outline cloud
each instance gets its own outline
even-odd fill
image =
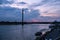
[[[9,0],[0,0],[1,4],[12,4],[14,2],[12,0],[8,1]]]
[[[60,0],[43,0],[36,3],[37,4],[32,4],[33,8],[35,5],[35,7],[44,5],[49,4],[49,6],[52,5],[54,6],[54,4],[58,5],[59,4],[60,6]]]
[[[35,8],[32,8],[36,10],[36,9],[40,10],[40,14],[42,15],[39,16],[43,16],[56,17],[60,17],[59,14],[60,16],[60,11],[59,13],[60,9],[60,1],[59,0],[55,0],[49,1],[50,0],[46,0],[41,3],[44,5],[41,5],[35,6]],[[45,4],[42,3],[44,2]],[[45,3],[45,2],[46,2],[47,3]],[[34,6],[33,6],[33,7],[34,7]]]
[[[21,9],[19,9],[8,7],[0,7],[0,21],[21,21],[22,19]]]
[[[37,17],[39,16],[39,11],[38,10],[34,10],[28,11],[30,10],[26,8],[25,10],[24,8],[25,13],[24,14],[24,21],[31,21]]]
[[[3,0],[2,2],[2,6],[7,6],[19,8],[31,8],[29,7],[35,4],[37,4],[37,2],[41,2],[43,0],[36,0],[38,1],[34,0],[16,0],[18,1],[14,0]],[[25,5],[23,4],[21,3],[25,3]]]
[[[21,9],[14,8],[10,7],[0,7],[0,21],[22,21],[22,16]],[[30,11],[28,10],[30,9],[26,8],[24,10],[24,14],[23,18],[24,16],[24,21],[34,21],[32,20],[39,16],[39,11],[38,10],[34,10]]]
[[[36,0],[38,1],[34,0],[21,0],[24,2],[29,3],[27,4],[31,5],[35,3],[41,2],[43,0]]]
[[[60,16],[60,11],[59,13],[60,9],[60,8],[56,6],[51,6],[53,7],[43,7],[40,9],[39,9],[41,13],[40,17],[41,16],[49,16],[54,17],[52,16],[60,17],[59,14]]]
[[[4,0],[6,1],[2,1],[2,4],[1,2],[0,6],[5,7],[3,6],[8,7],[12,7],[21,9],[22,8],[28,8],[29,7],[27,3],[23,2],[18,2],[14,0],[9,1],[11,0],[7,1],[9,0]]]
[[[0,4],[2,4],[2,0],[0,0]]]
[[[20,11],[22,8],[26,8],[24,9],[25,10],[25,13],[24,13],[24,21],[53,21],[53,20],[59,19],[60,20],[59,18],[60,17],[59,15],[60,15],[60,0],[18,0],[16,1],[16,0],[5,0],[0,2],[0,7],[3,7],[2,9],[0,9],[1,12],[0,12],[1,15],[0,17],[1,17],[2,20],[2,17],[4,18],[4,21],[5,19],[8,18],[9,21],[9,17],[10,19],[15,18],[14,20],[18,20],[19,19],[19,22],[21,19],[18,18],[22,15],[18,16],[20,12]],[[11,12],[12,10],[13,12]],[[12,9],[10,10],[10,9]],[[9,10],[7,11],[7,10]],[[3,11],[5,11],[3,12]],[[6,15],[4,16],[4,15]],[[1,16],[3,16],[1,17]],[[5,17],[7,17],[5,18]],[[11,18],[11,17],[13,17]],[[6,9],[5,8],[6,8]],[[14,10],[13,10],[14,9]],[[29,10],[30,10],[30,11]],[[5,13],[5,14],[4,14]],[[4,15],[3,14],[4,14]],[[49,19],[49,20],[48,20]]]
[[[20,2],[20,4],[25,5],[23,4],[28,4],[24,2]]]

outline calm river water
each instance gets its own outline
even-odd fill
[[[22,25],[0,25],[0,40],[34,40],[35,38],[35,33],[41,30],[42,29],[48,28],[48,25],[40,24],[42,25],[37,24],[34,24],[30,25],[24,25],[22,30]]]

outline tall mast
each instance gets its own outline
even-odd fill
[[[22,39],[25,40],[24,35],[24,23],[23,25],[24,19],[24,11],[22,7]]]
[[[23,27],[24,17],[24,10],[22,8],[22,25]]]

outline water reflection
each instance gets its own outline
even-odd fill
[[[21,37],[21,25],[8,25],[10,26],[6,25],[2,25],[4,26],[0,26],[0,40],[22,40]]]
[[[22,33],[22,25],[0,25],[0,40],[34,40],[35,39],[35,34],[37,31],[40,31],[41,29],[48,28],[48,26],[49,24],[46,24],[46,25],[45,24],[41,24],[39,25],[39,24],[24,25],[23,27],[25,27],[23,28],[23,33]],[[22,36],[22,35],[24,35]],[[23,37],[24,36],[24,37]]]

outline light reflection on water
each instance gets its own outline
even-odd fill
[[[35,33],[39,31],[43,28],[48,28],[48,25],[42,25],[35,24],[31,25],[24,25],[23,28],[24,26],[23,30],[23,34],[22,32],[22,25],[0,25],[0,40],[34,40],[35,38]],[[45,26],[47,27],[44,27]],[[24,36],[24,37],[23,38],[23,36]]]

